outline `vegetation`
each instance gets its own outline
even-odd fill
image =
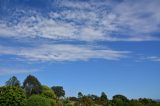
[[[37,78],[31,75],[29,75],[24,81],[23,85],[21,88],[20,81],[14,76],[12,77],[7,81],[5,86],[0,87],[0,106],[160,106],[160,103],[152,100],[152,99],[143,98],[137,99],[133,99],[129,100],[128,98],[123,95],[115,95],[110,101],[108,98],[105,92],[102,92],[100,96],[94,95],[93,94],[85,95],[81,92],[78,92],[78,93],[77,97],[65,97],[65,91],[62,86],[55,86],[51,87],[51,88],[45,85],[41,85]]]
[[[65,95],[65,90],[64,92],[63,87],[59,86],[53,86],[52,89],[55,93],[59,100],[60,97],[64,97]]]
[[[25,106],[51,106],[51,105],[47,98],[45,98],[39,95],[33,95],[30,97],[29,98],[27,102],[27,105]]]
[[[20,83],[16,77],[15,76],[11,77],[7,82],[6,80],[6,86],[16,86],[20,87]]]
[[[42,85],[44,86],[42,86],[42,91],[41,95],[46,98],[52,99],[56,99],[56,96],[53,90],[47,86]]]
[[[0,106],[26,106],[26,97],[23,90],[21,88],[14,86],[3,86],[5,87],[0,87]]]
[[[42,90],[41,85],[41,84],[36,77],[35,77],[31,75],[30,75],[24,80],[23,87],[25,89],[27,96],[30,96],[34,94],[40,94]]]

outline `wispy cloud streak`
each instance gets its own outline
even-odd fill
[[[19,57],[19,58],[23,58],[28,60],[31,61],[69,61],[86,60],[84,61],[91,59],[99,59],[114,60],[118,60],[122,58],[126,58],[129,52],[125,51],[117,51],[109,49],[96,49],[91,47],[81,46],[66,45],[62,44],[57,44],[53,45],[43,45],[38,47],[28,48],[21,48],[3,47],[1,45],[0,50],[0,54],[3,55],[15,55]]]
[[[147,60],[151,61],[160,62],[160,57],[158,56],[150,56],[146,57],[143,59]]]
[[[31,73],[36,72],[39,70],[33,69],[29,69],[15,68],[6,68],[0,67],[0,77],[2,75],[6,75],[10,74],[10,75],[14,74],[18,74]]]

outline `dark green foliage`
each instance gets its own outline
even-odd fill
[[[101,94],[100,100],[101,98],[101,101],[107,101],[108,100],[107,96],[103,91]]]
[[[65,92],[62,86],[53,86],[52,89],[58,98],[63,97],[65,96]]]
[[[69,97],[69,100],[72,101],[78,101],[79,99],[75,97]]]
[[[89,98],[87,96],[83,96],[81,100],[80,101],[86,106],[94,106],[94,102]]]
[[[100,101],[102,106],[108,106],[108,100],[107,96],[103,91],[101,94]]]
[[[24,91],[20,88],[15,86],[6,86],[4,87],[0,87],[0,106],[26,106],[26,99]]]
[[[131,100],[129,104],[129,106],[142,106],[144,105],[137,100]]]
[[[129,101],[125,96],[121,95],[115,95],[114,97],[113,95],[112,105],[115,106],[128,106],[129,105]]]
[[[103,92],[102,92],[100,97],[96,95],[88,95],[89,98],[93,101],[95,102],[93,103],[99,106],[108,106],[109,102],[109,101],[106,94]]]
[[[80,92],[78,92],[78,97],[79,99],[83,97],[83,94]]]
[[[160,106],[160,103],[159,105],[154,101],[151,99],[144,98],[140,98],[138,101],[144,106]]]
[[[24,81],[23,86],[26,92],[27,96],[31,96],[33,94],[40,94],[42,90],[41,85],[41,84],[36,77],[35,77],[31,75],[29,75]]]
[[[12,77],[7,81],[6,82],[6,86],[16,86],[20,87],[20,83],[18,79],[14,76]]]
[[[73,106],[71,102],[70,103],[69,99],[67,99],[63,101],[63,106]]]
[[[50,101],[47,99],[41,96],[37,95],[32,95],[27,101],[27,106],[51,106]]]
[[[75,103],[75,106],[95,106],[94,101],[92,101],[92,99],[87,96],[83,96],[79,101]]]
[[[139,102],[145,105],[150,104],[155,102],[150,99],[145,98],[141,98],[140,97]]]
[[[130,100],[129,106],[160,106],[160,103],[158,103],[150,99],[145,98],[141,98],[138,100],[132,100],[134,99]]]

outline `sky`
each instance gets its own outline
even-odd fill
[[[159,93],[160,85],[160,37],[160,0],[0,0],[0,85],[3,86],[10,77],[14,75],[23,83],[23,80],[30,74],[36,76],[43,85],[54,86],[58,85],[63,86],[66,92],[66,96],[76,96],[79,91],[83,92],[85,94],[93,94],[100,95],[103,90],[110,98],[116,94],[122,94],[130,98],[138,98],[143,97],[155,99],[160,99],[160,91]]]

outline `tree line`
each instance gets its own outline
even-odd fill
[[[151,99],[145,98],[133,99],[129,99],[123,95],[114,95],[111,100],[109,100],[105,92],[102,92],[100,96],[98,96],[93,94],[85,95],[81,92],[78,92],[78,93],[77,97],[65,97],[65,91],[62,86],[55,86],[51,87],[51,88],[45,85],[42,85],[39,81],[35,76],[30,75],[26,77],[21,87],[20,81],[14,76],[12,77],[7,81],[6,80],[5,86],[1,86],[0,89],[0,106],[160,106],[160,103],[155,101]]]

